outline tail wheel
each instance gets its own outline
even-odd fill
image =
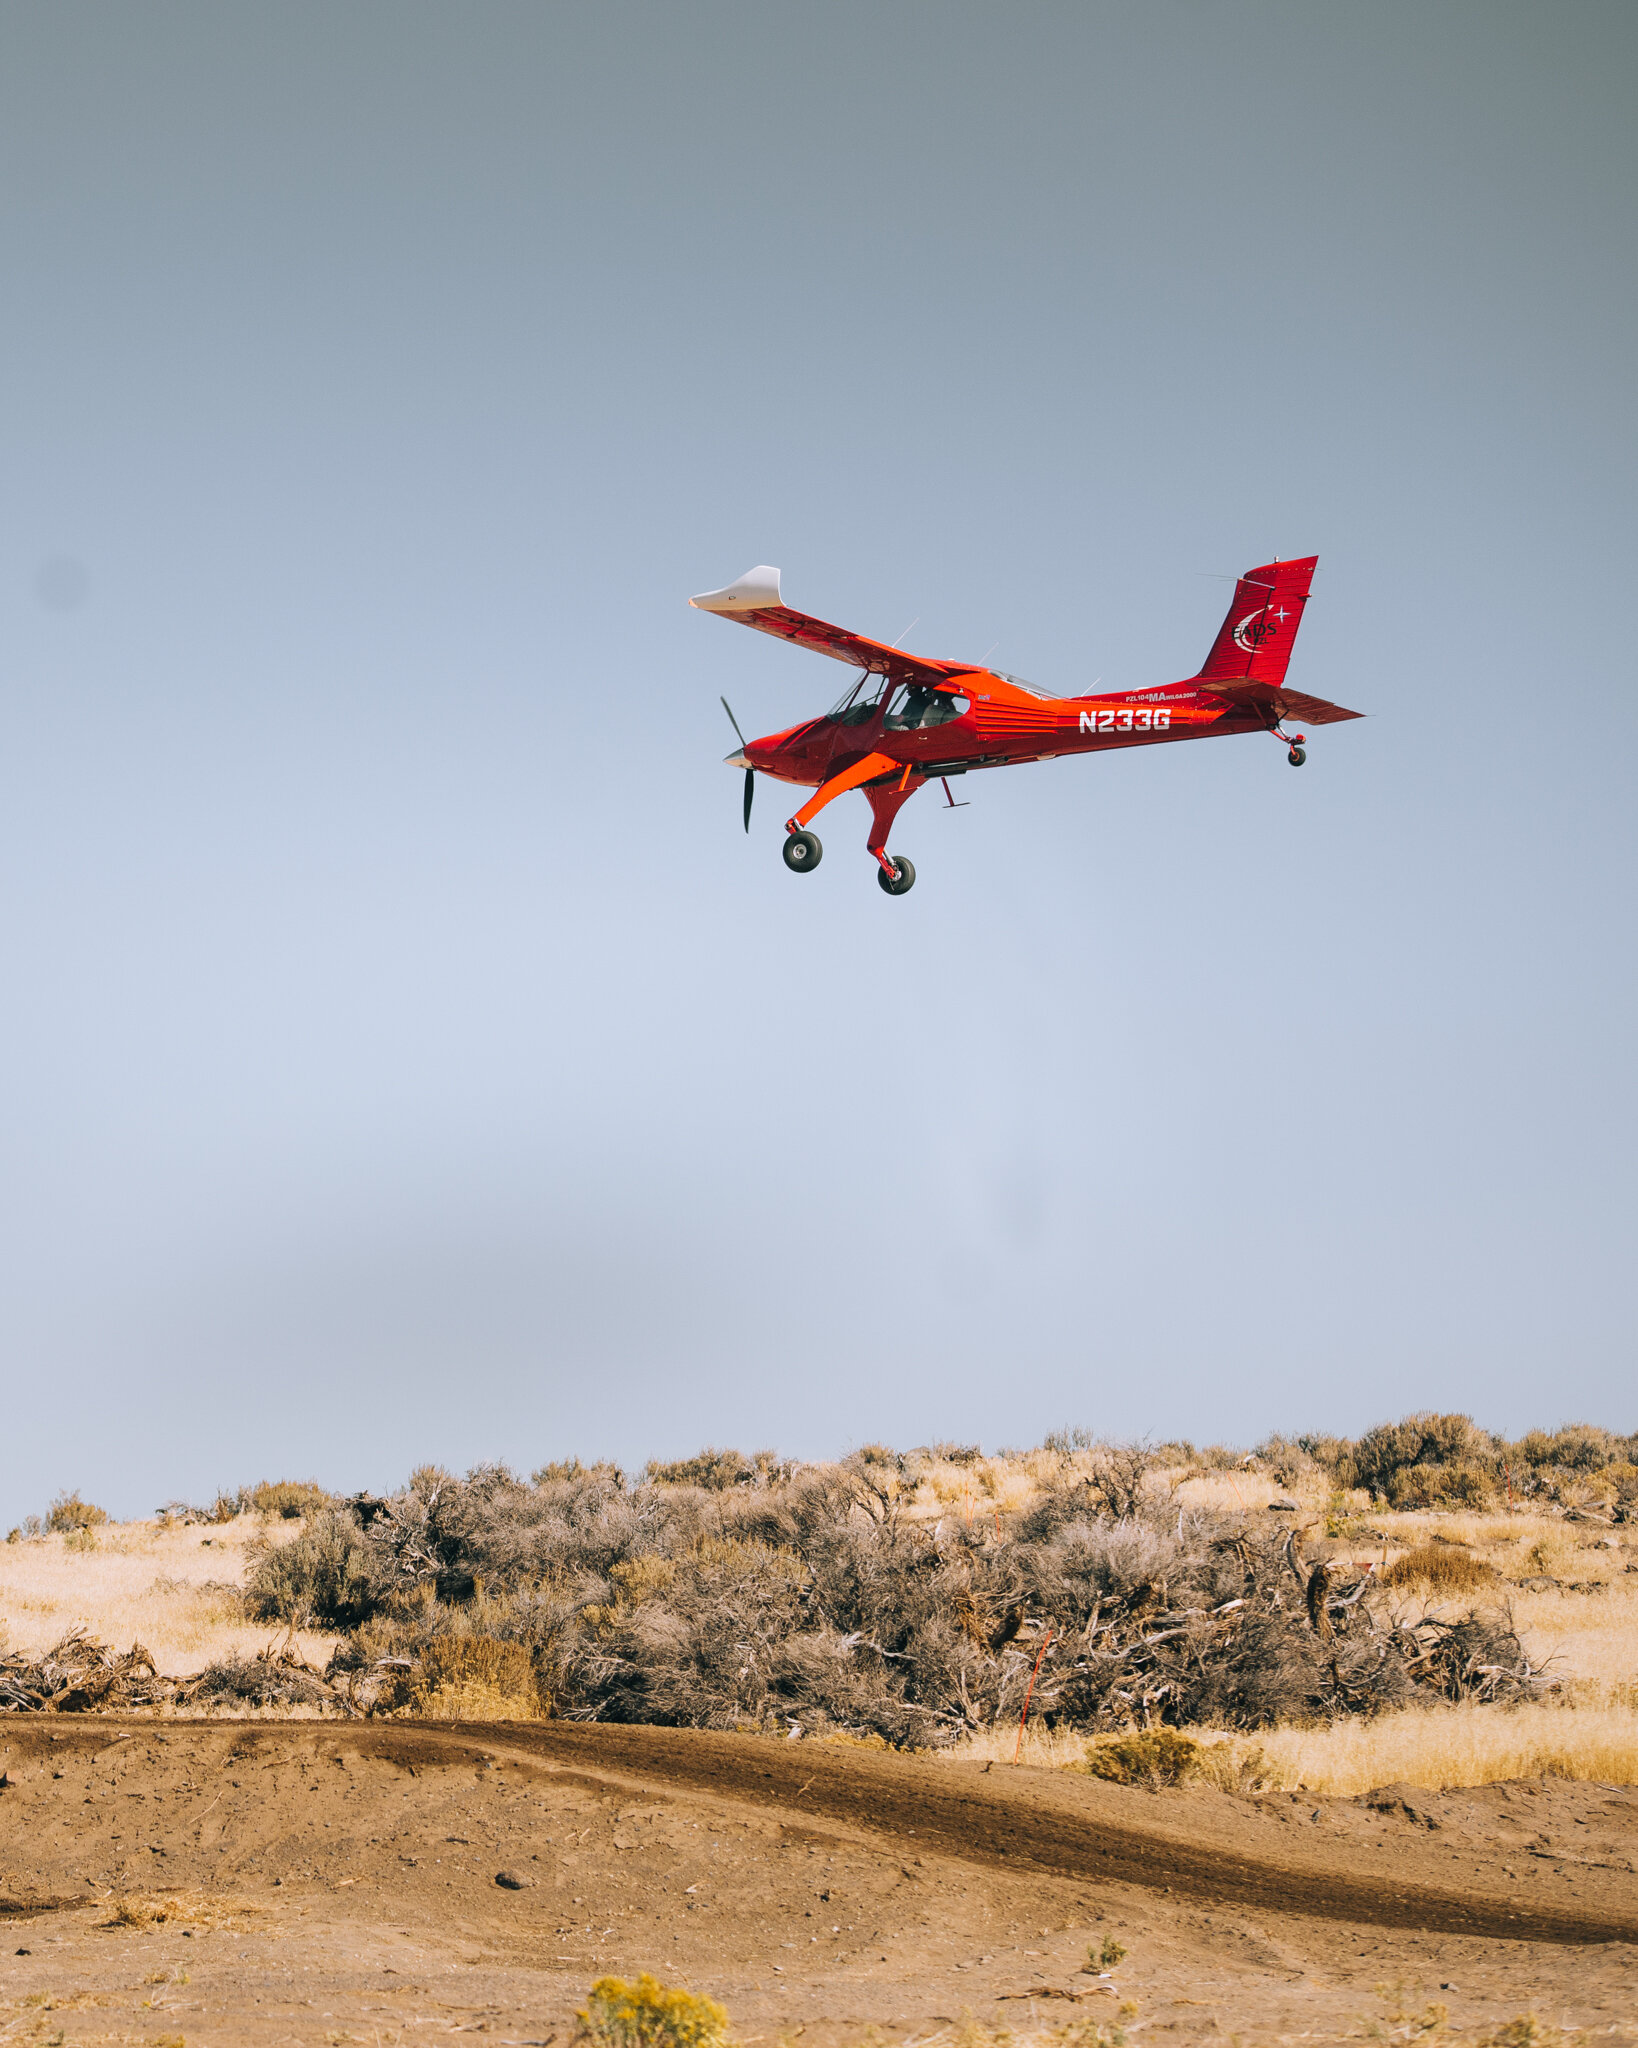
[[[810,871],[818,866],[822,857],[822,844],[815,833],[805,830],[791,832],[784,842],[783,859],[789,869],[798,873]]]
[[[885,868],[878,866],[877,880],[884,892],[896,896],[905,894],[913,887],[916,877],[914,866],[908,858],[895,855],[892,859],[894,875],[890,878]]]
[[[1295,745],[1290,748],[1288,755],[1288,763],[1294,767],[1299,767],[1305,763],[1307,757],[1305,747]]]

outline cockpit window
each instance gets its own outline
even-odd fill
[[[874,715],[888,686],[888,679],[868,670],[854,681],[827,716],[841,724],[856,725],[865,723]]]
[[[908,731],[932,728],[957,718],[970,708],[969,698],[921,685],[912,685],[894,702],[884,722],[886,731]]]

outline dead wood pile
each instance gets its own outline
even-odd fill
[[[150,1706],[170,1701],[177,1682],[160,1676],[148,1651],[137,1643],[122,1655],[76,1627],[35,1661],[16,1653],[0,1656],[0,1711],[80,1712]]]
[[[270,1645],[255,1657],[225,1659],[188,1678],[160,1675],[149,1652],[138,1643],[122,1654],[76,1627],[36,1660],[16,1653],[0,1656],[0,1712],[91,1713],[155,1708],[317,1706],[354,1714],[354,1705],[287,1645]]]

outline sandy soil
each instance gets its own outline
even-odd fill
[[[642,1728],[39,1719],[0,1724],[0,2039],[33,2042],[381,2043],[472,2030],[512,2043],[565,2042],[593,1977],[646,1969],[721,1997],[743,2041],[882,2042],[1005,2029],[1020,2038],[1093,2022],[1178,2042],[1412,2038],[1442,2005],[1452,2027],[1479,2031],[1531,2010],[1552,2023],[1638,2041],[1638,1796],[1597,1786],[1531,1782],[1385,1803],[1122,1790],[1070,1774],[897,1757],[860,1749]],[[1128,1951],[1109,1978],[1082,1967],[1107,1939]]]

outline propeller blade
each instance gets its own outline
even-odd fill
[[[720,699],[740,742],[742,749],[745,744],[744,736],[739,727],[736,719],[724,695]]]
[[[745,776],[743,807],[744,830],[748,834],[753,802],[755,782],[755,770],[748,767]]]

